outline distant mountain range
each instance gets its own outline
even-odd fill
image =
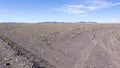
[[[41,23],[48,23],[46,24],[53,23],[75,23],[86,24],[90,24],[88,23],[92,24],[93,23],[94,24],[98,22],[89,22],[81,21],[79,22],[38,22]]]
[[[89,22],[81,21],[76,23],[84,23],[82,24],[86,23],[84,24],[89,23],[98,23],[96,22]]]
[[[79,22],[36,22],[34,23],[43,24],[49,24],[56,23],[54,24],[65,23],[74,23],[87,24],[94,24],[98,22],[89,22],[81,21]],[[24,22],[0,22],[0,23],[7,24],[11,24],[18,23],[19,24]],[[23,23],[27,23],[29,22],[25,22]]]

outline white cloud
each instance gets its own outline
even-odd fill
[[[108,8],[116,6],[119,6],[120,4],[120,2],[116,3],[109,2],[104,0],[93,0],[88,2],[92,5],[88,6],[87,6],[89,10],[94,10],[99,9]]]
[[[114,4],[112,4],[111,7],[118,6],[120,5],[120,2]]]
[[[80,5],[66,5],[60,8],[55,9],[63,12],[65,12],[77,14],[85,13],[85,11],[81,10],[86,6]]]
[[[62,6],[63,7],[57,8],[55,9],[57,10],[68,13],[79,14],[83,14],[89,11],[92,11],[101,9],[113,7],[118,6],[120,5],[120,2],[116,3],[110,2],[103,0],[89,0],[88,2],[88,0],[83,4],[78,4],[70,5],[70,4]]]

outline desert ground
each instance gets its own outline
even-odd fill
[[[120,24],[0,24],[0,68],[120,68]]]

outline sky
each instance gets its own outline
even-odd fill
[[[50,22],[54,21],[61,22],[71,22],[88,21],[86,22],[92,21],[102,23],[120,23],[120,0],[0,0],[0,22],[32,22]]]

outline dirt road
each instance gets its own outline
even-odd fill
[[[26,54],[29,52],[29,53],[38,57],[39,57],[44,60],[49,67],[50,68],[91,68],[120,68],[120,29],[118,25],[88,25],[84,27],[81,27],[81,25],[66,25],[67,26],[71,26],[66,28],[65,30],[61,27],[66,26],[64,25],[58,25],[54,26],[48,25],[9,25],[3,25],[5,26],[0,26],[0,35],[5,37],[9,39],[11,41],[13,41],[18,45],[25,50],[29,51],[27,52],[24,53]],[[30,67],[27,68],[30,68],[32,64],[33,63],[29,63],[30,60],[29,59],[25,60],[28,61]],[[38,60],[39,60],[39,58],[35,58]],[[45,27],[43,28],[42,26],[43,26]],[[47,68],[46,65],[45,68]],[[23,67],[26,68],[28,67]],[[58,28],[56,27],[58,26]],[[2,54],[1,52],[0,54]]]

